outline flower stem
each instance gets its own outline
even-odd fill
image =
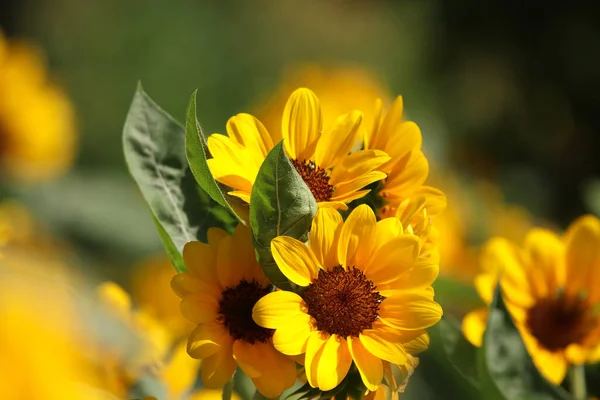
[[[578,365],[572,365],[569,370],[569,378],[570,390],[574,400],[587,400],[587,391],[585,377],[585,372],[584,365],[580,364]]]

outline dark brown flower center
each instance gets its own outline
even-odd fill
[[[261,327],[254,322],[252,318],[252,309],[258,300],[270,292],[269,287],[260,285],[257,281],[253,280],[249,282],[243,279],[236,287],[227,287],[222,293],[219,303],[219,316],[224,325],[229,331],[232,338],[236,340],[240,339],[252,344],[256,341],[265,342],[270,339],[275,331]]]
[[[346,270],[339,265],[327,270],[320,270],[318,276],[304,291],[302,295],[308,307],[308,314],[315,319],[318,330],[346,337],[350,336],[357,337],[363,330],[371,328],[373,323],[377,320],[379,307],[384,297],[377,292],[373,282],[367,279],[363,272],[354,267],[350,267]]]
[[[312,161],[301,160],[303,161],[292,160],[292,163],[300,175],[311,191],[317,202],[325,201],[329,201],[333,195],[334,187],[329,184],[329,177],[327,173],[323,168],[319,167]]]
[[[596,319],[593,308],[587,300],[560,295],[560,296],[542,299],[538,300],[534,306],[528,310],[526,321],[529,330],[542,346],[551,351],[564,349],[570,344],[582,342],[590,333],[595,325]]]

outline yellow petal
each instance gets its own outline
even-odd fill
[[[330,336],[320,331],[314,331],[309,337],[306,348],[305,361],[305,369],[307,380],[312,387],[318,387],[318,368],[322,355],[324,346]]]
[[[279,236],[271,241],[271,249],[274,260],[282,273],[291,281],[300,286],[308,286],[311,282],[317,278],[319,269],[322,267],[312,251],[303,243],[293,238],[285,236]]]
[[[232,376],[237,366],[232,353],[232,345],[224,347],[219,351],[203,360],[201,368],[201,375],[204,386],[210,389],[215,389],[223,387]]]
[[[363,142],[365,149],[370,149],[374,148],[372,145],[373,140],[372,139],[378,132],[381,121],[382,112],[382,108],[383,108],[381,99],[377,98],[375,102],[374,110],[373,115],[374,116],[372,126],[364,130]]]
[[[273,143],[271,137],[262,123],[256,118],[249,114],[242,113],[232,117],[231,117],[227,123],[227,131],[230,139],[250,149],[264,160],[269,151],[273,148]]]
[[[341,215],[337,210],[329,208],[319,208],[313,220],[309,236],[309,244],[313,254],[321,265],[326,268],[329,268],[339,264],[337,257],[337,248],[339,236],[343,225],[343,221]]]
[[[442,315],[442,309],[440,305],[432,300],[431,296],[427,291],[411,292],[398,291],[397,293],[383,300],[380,306],[379,315],[382,322],[393,328],[404,330],[418,330],[425,329],[432,326],[438,322]]]
[[[365,265],[365,273],[369,279],[373,281],[376,285],[382,284],[386,284],[399,279],[402,273],[406,272],[412,267],[416,260],[419,252],[419,242],[417,237],[412,235],[403,235],[393,239],[385,244],[366,260],[361,262],[361,265]]]
[[[566,374],[567,366],[567,362],[563,352],[555,352],[557,353],[550,352],[535,343],[535,339],[527,339],[529,335],[524,335],[523,338],[527,346],[526,346],[532,358],[535,365],[542,375],[553,384],[558,385],[562,382]]]
[[[231,288],[237,286],[243,278],[243,270],[240,271],[237,260],[237,255],[234,250],[235,248],[232,237],[225,237],[219,244],[217,262],[217,275],[220,283],[223,288]]]
[[[488,271],[493,274],[502,274],[501,283],[504,294],[507,301],[526,307],[533,305],[534,300],[532,296],[530,285],[526,272],[521,260],[520,250],[506,239],[500,238],[492,238],[484,246],[481,257],[481,264],[484,271]]]
[[[284,140],[285,149],[290,158],[301,161],[310,159],[314,152],[322,127],[321,111],[318,98],[313,92],[305,88],[299,88],[291,94],[285,107],[282,119],[282,136]]]
[[[546,297],[551,294],[555,293],[556,289],[564,283],[564,276],[558,277],[563,274],[558,270],[564,268],[562,261],[564,257],[564,248],[561,240],[552,232],[544,229],[534,228],[528,232],[524,244],[524,248],[528,265],[527,272],[532,289],[537,297]]]
[[[209,241],[212,236],[214,245],[208,245],[198,241],[194,241],[186,243],[183,249],[183,259],[189,273],[192,274],[210,286],[219,286],[217,278],[216,267],[218,243],[223,236],[228,236],[225,232],[217,228],[213,228],[208,231]]]
[[[259,355],[254,361],[258,369],[264,372],[258,377],[253,377],[252,379],[258,391],[264,396],[268,398],[279,398],[283,391],[293,385],[296,380],[296,369],[294,361],[290,359],[278,352],[268,343],[256,343],[255,346]]]
[[[329,184],[336,186],[342,183],[354,180],[364,174],[371,172],[390,160],[390,157],[385,152],[378,150],[362,150],[351,154],[343,159],[341,163],[334,167],[331,173]]]
[[[382,172],[378,171],[371,171],[360,176],[350,181],[345,182],[340,184],[336,186],[331,200],[337,200],[346,197],[350,194],[354,193],[372,183],[386,178],[386,174]]]
[[[338,260],[342,266],[353,266],[355,261],[356,254],[361,240],[368,240],[374,229],[376,224],[376,218],[372,209],[368,206],[363,204],[354,209],[348,217],[341,230],[338,245]],[[367,252],[369,246],[364,246]]]
[[[312,317],[307,314],[298,314],[288,319],[285,324],[281,324],[276,330],[273,336],[273,342],[276,349],[284,354],[292,356],[303,354],[306,352],[306,347],[308,339],[312,331]]]
[[[191,274],[187,272],[176,274],[171,281],[171,287],[178,296],[182,298],[189,294],[198,293],[203,293],[211,296],[217,299],[222,291],[219,285],[210,285]]]
[[[424,332],[415,338],[403,344],[406,352],[412,355],[415,355],[426,350],[429,346],[430,340],[429,336],[427,332]]]
[[[388,121],[384,120],[382,124],[381,133],[384,142],[378,148],[384,150],[394,158],[401,158],[409,152],[411,151],[420,149],[422,144],[422,134],[417,124],[411,121],[402,121],[398,120],[393,122],[389,128],[383,125]],[[389,112],[386,118],[389,116]]]
[[[483,336],[486,328],[488,316],[488,308],[482,308],[471,312],[467,314],[464,318],[462,322],[462,330],[464,334],[468,341],[472,343],[474,346],[481,347],[483,342]]]
[[[198,325],[190,335],[188,342],[187,350],[191,358],[202,359],[212,355],[226,347],[230,347],[232,343],[232,340],[226,328],[219,323],[213,322],[209,322],[204,324]]]
[[[401,343],[398,342],[399,338],[398,339],[397,331],[380,329],[381,330],[369,329],[360,334],[359,338],[364,347],[372,354],[378,358],[397,364],[404,364],[407,360],[407,355]]]
[[[261,342],[256,342],[251,344],[243,340],[236,340],[233,344],[233,357],[236,361],[238,365],[248,377],[253,378],[261,376],[264,371],[260,368],[262,356],[261,351],[264,346],[260,346]]]
[[[347,210],[348,206],[342,201],[323,201],[317,203],[319,209],[324,208],[330,208],[338,210]],[[360,196],[356,198],[359,198],[365,195],[367,193],[365,193]]]
[[[244,170],[244,168],[231,163],[230,161],[224,158],[220,158],[218,159],[215,158],[207,160],[211,173],[217,181],[229,187],[234,188],[236,192],[251,193],[253,183],[255,179],[256,175],[250,177]]]
[[[497,275],[490,273],[483,273],[478,275],[474,279],[474,285],[479,295],[484,302],[489,305],[492,302],[495,288],[497,284]]]
[[[398,275],[397,279],[391,281],[386,289],[405,290],[421,290],[431,285],[435,280],[439,274],[439,265],[436,259],[426,259],[422,260],[418,260],[406,271]],[[383,285],[378,287],[378,289],[384,289]]]
[[[383,191],[387,192],[386,199],[391,200],[406,198],[408,194],[414,193],[426,180],[429,172],[429,165],[427,159],[419,149],[406,155],[395,163],[388,175]]]
[[[600,300],[600,220],[594,216],[588,215],[579,218],[570,225],[565,235],[566,265],[566,280],[565,290],[567,294],[575,295],[581,291],[587,292],[594,301]]]
[[[281,327],[287,326],[289,320],[301,314],[306,314],[303,310],[306,306],[303,299],[295,293],[287,291],[276,291],[266,295],[257,301],[253,308],[252,315],[254,321],[260,326],[271,329],[277,329]]]
[[[214,134],[209,136],[207,142],[208,148],[213,157],[208,164],[211,172],[216,178],[221,175],[220,170],[213,171],[213,166],[224,166],[230,171],[235,171],[236,174],[250,182],[254,182],[255,178],[262,163],[260,158],[250,150],[237,143],[227,136],[219,134]],[[224,165],[217,162],[225,163]]]
[[[188,295],[183,298],[180,304],[180,309],[183,316],[190,321],[196,323],[204,323],[216,320],[219,308],[219,304],[215,297],[201,293],[194,293]]]
[[[349,154],[356,140],[358,133],[358,129],[362,120],[362,113],[359,111],[353,111],[339,117],[332,127],[328,128],[319,139],[317,145],[314,156],[314,160],[317,165],[326,170],[333,167],[339,163],[343,157]]]
[[[317,369],[317,374],[318,386],[322,391],[326,391],[334,389],[344,379],[348,372],[352,363],[352,358],[349,352],[346,339],[342,338],[337,335],[331,335],[324,346]]]
[[[372,190],[369,189],[367,190],[362,190],[355,192],[347,193],[338,197],[337,196],[335,201],[323,202],[319,202],[318,205],[320,207],[331,207],[340,210],[347,210],[348,208],[347,204],[353,201],[361,198],[365,196]]]
[[[238,191],[232,191],[228,192],[229,195],[234,196],[244,201],[244,202],[249,204],[250,202],[250,192],[241,191],[237,190]]]
[[[380,149],[384,150],[389,141],[398,138],[390,137],[394,130],[393,127],[401,121],[403,113],[403,101],[402,96],[398,96],[393,103],[390,109],[389,109],[381,122],[380,128],[371,135],[369,146],[372,148]]]
[[[376,390],[383,380],[383,364],[381,360],[373,355],[364,347],[359,338],[349,337],[348,340],[349,350],[360,374],[363,382],[368,390],[372,391]]]
[[[447,205],[447,201],[446,196],[443,192],[435,188],[427,186],[422,186],[414,192],[414,196],[424,196],[426,200],[425,207],[427,211],[427,215],[430,217],[436,216],[446,209]]]

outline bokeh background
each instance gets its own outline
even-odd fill
[[[31,180],[3,174],[2,195],[21,211],[9,213],[19,227],[28,226],[21,249],[48,247],[93,282],[111,280],[134,292],[140,264],[160,263],[162,249],[148,211],[125,167],[121,145],[122,126],[137,82],[167,111],[181,121],[191,92],[198,88],[198,117],[206,132],[223,132],[228,117],[240,112],[252,112],[269,120],[283,98],[297,85],[309,85],[321,98],[342,99],[349,108],[368,106],[378,95],[388,101],[402,94],[407,116],[421,127],[426,154],[431,164],[431,183],[446,189],[451,206],[440,222],[443,282],[439,284],[438,295],[447,312],[459,316],[478,300],[469,285],[477,267],[477,248],[489,236],[500,234],[519,240],[533,223],[560,230],[581,213],[600,213],[600,51],[600,9],[591,4],[462,1],[328,1],[306,0],[237,2],[132,0],[5,0],[0,3],[0,27],[7,41],[25,41],[35,48],[51,82],[61,88],[72,107],[75,143],[65,168],[48,178]],[[421,399],[436,389],[422,383]],[[427,367],[418,378],[427,381]]]

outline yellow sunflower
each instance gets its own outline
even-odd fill
[[[221,388],[232,376],[237,365],[251,378],[260,393],[270,398],[277,397],[286,389],[292,386],[296,379],[296,367],[292,360],[275,350],[272,341],[273,331],[259,326],[252,319],[252,307],[263,296],[270,292],[269,282],[256,261],[250,229],[240,224],[231,237],[222,230],[213,228],[208,231],[208,243],[190,242],[184,248],[183,256],[188,272],[175,275],[171,284],[175,293],[181,297],[181,311],[186,318],[198,325],[188,338],[188,352],[192,358],[203,359],[201,374],[205,388]]]
[[[483,271],[474,281],[482,299],[490,304],[498,275],[502,274],[501,285],[505,301],[521,334],[527,348],[540,372],[550,381],[557,384],[563,380],[568,365],[600,361],[600,257],[600,220],[593,216],[584,216],[572,223],[562,238],[548,230],[536,228],[530,230],[525,238],[523,248],[501,238],[492,238],[485,246],[482,253],[481,264]],[[473,344],[480,346],[486,323],[487,309],[479,309],[468,314],[463,321],[463,330],[466,336]]]
[[[440,190],[424,185],[429,173],[429,163],[421,150],[422,138],[420,129],[414,122],[402,120],[403,114],[403,102],[402,97],[398,96],[385,116],[381,119],[382,111],[382,102],[377,100],[375,109],[373,126],[364,137],[364,148],[382,150],[392,158],[378,169],[387,174],[387,178],[383,181],[378,194],[388,203],[379,209],[379,218],[386,218],[394,215],[398,206],[404,199],[417,195],[424,195],[427,200],[428,215],[434,216],[444,209],[446,205],[446,198]]]
[[[41,57],[35,49],[24,43],[6,41],[0,31],[0,167],[3,172],[13,178],[29,181],[34,181],[52,177],[64,171],[72,162],[74,156],[76,140],[74,114],[71,104],[61,89],[48,82],[44,64]]]
[[[368,390],[374,391],[381,385],[385,374],[388,384],[392,383],[391,372],[392,365],[405,366],[413,361],[409,356],[427,348],[429,340],[425,329],[439,322],[443,310],[434,300],[431,285],[438,275],[438,264],[426,254],[420,255],[420,239],[406,230],[398,219],[390,218],[377,222],[375,215],[367,205],[356,207],[344,223],[337,210],[325,208],[318,211],[313,222],[307,246],[295,239],[283,236],[273,239],[271,247],[277,265],[289,280],[304,288],[301,295],[286,291],[271,292],[258,301],[253,310],[253,317],[257,324],[265,328],[274,329],[273,342],[276,349],[289,356],[304,355],[306,377],[311,386],[326,390],[333,389],[343,380],[354,362]]]
[[[361,190],[366,186],[374,182],[385,178],[385,173],[375,170],[391,159],[385,152],[378,150],[364,150],[349,154],[357,138],[362,115],[359,111],[353,111],[341,116],[334,121],[323,131],[320,104],[315,94],[308,89],[300,88],[292,93],[286,105],[281,122],[281,132],[286,152],[294,166],[310,189],[320,207],[333,207],[346,210],[346,204],[367,194],[370,190]],[[268,132],[259,120],[248,114],[238,114],[230,119],[227,124],[228,136],[215,134],[208,137],[208,147],[213,158],[208,160],[209,167],[216,180],[234,189],[228,193],[249,203],[252,187],[259,169],[267,154],[281,138]]]

